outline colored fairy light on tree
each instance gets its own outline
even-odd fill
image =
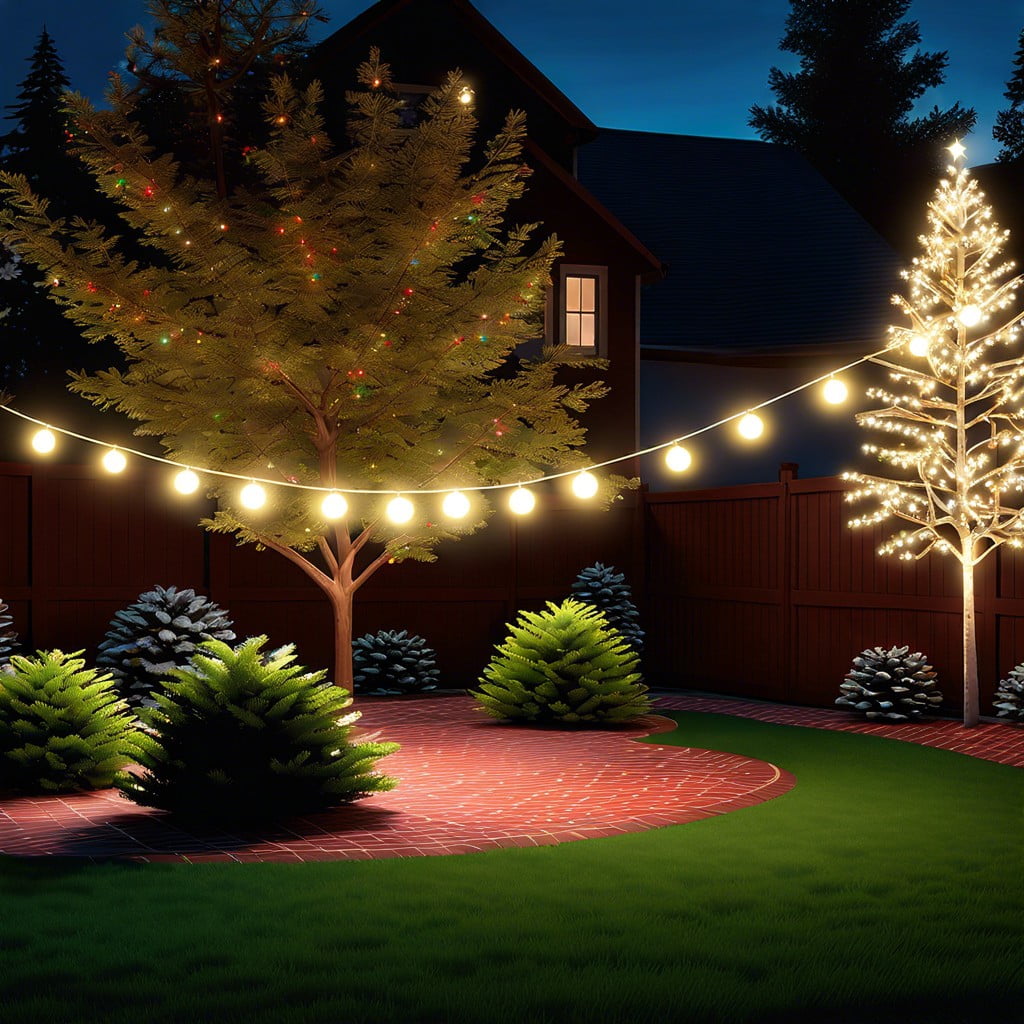
[[[278,553],[305,571],[329,600],[335,640],[334,681],[350,690],[353,596],[372,575],[394,561],[434,561],[436,546],[484,527],[492,507],[490,492],[481,493],[464,519],[418,516],[396,526],[385,517],[386,500],[360,502],[356,511],[330,521],[307,491],[280,488],[257,516],[239,502],[240,481],[215,477],[214,472],[323,489],[404,493],[500,485],[585,467],[584,432],[576,417],[605,392],[589,360],[569,361],[574,377],[564,381],[565,360],[543,354],[512,362],[514,349],[538,336],[557,239],[530,243],[531,230],[505,221],[526,185],[522,159],[526,116],[513,112],[493,140],[477,145],[474,110],[458,101],[463,80],[453,73],[423,105],[418,125],[399,133],[401,103],[388,68],[374,51],[357,73],[360,89],[350,94],[345,140],[330,141],[317,107],[323,93],[316,82],[300,93],[286,78],[277,78],[264,108],[269,141],[250,153],[243,186],[234,188],[228,164],[224,199],[211,164],[202,179],[150,145],[131,115],[132,99],[114,75],[108,111],[71,97],[83,157],[108,193],[122,176],[130,187],[115,191],[126,220],[156,254],[150,264],[112,240],[46,218],[23,179],[0,177],[10,203],[0,215],[0,226],[24,254],[61,280],[56,297],[91,339],[111,335],[128,360],[127,371],[76,377],[72,390],[136,420],[138,432],[159,437],[169,459],[210,471],[203,477],[219,509],[204,526]],[[627,481],[602,474],[598,501],[609,502]],[[476,339],[486,323],[488,344],[452,344],[453,338]],[[320,280],[310,281],[310,251]]]
[[[979,716],[974,580],[974,567],[1006,541],[1019,548],[1024,531],[1021,492],[1024,487],[1024,361],[1017,342],[1021,312],[1014,312],[1021,276],[1010,277],[1012,266],[1000,256],[1008,234],[997,226],[981,192],[965,167],[951,166],[928,206],[928,230],[922,237],[923,252],[904,273],[908,295],[893,297],[910,324],[891,328],[892,347],[873,360],[889,370],[893,388],[876,387],[867,392],[881,407],[857,414],[858,424],[887,434],[890,440],[864,446],[864,451],[891,467],[891,474],[847,473],[845,477],[859,485],[847,495],[848,501],[874,500],[875,510],[851,521],[850,526],[869,526],[896,518],[910,525],[885,540],[878,552],[918,560],[934,549],[957,558],[962,567],[963,611],[964,725],[977,725]],[[902,347],[925,338],[926,363],[899,360]],[[949,147],[956,161],[963,157],[963,148]]]

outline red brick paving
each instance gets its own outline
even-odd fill
[[[984,722],[968,730],[960,722],[949,720],[882,724],[857,718],[848,711],[800,707],[751,701],[735,698],[692,695],[666,695],[658,698],[658,706],[663,709],[722,713],[774,723],[875,735],[956,752],[1006,765],[1024,767],[1024,727],[1011,722]]]
[[[362,698],[362,727],[403,744],[401,750],[381,761],[382,770],[401,779],[399,787],[335,811],[292,821],[257,834],[186,831],[155,810],[137,807],[111,790],[62,796],[8,798],[0,806],[0,853],[24,856],[65,856],[143,861],[308,861],[468,853],[504,847],[537,846],[638,831],[687,822],[757,804],[790,790],[796,779],[772,765],[735,754],[634,742],[636,738],[675,728],[668,719],[652,716],[615,729],[580,731],[530,728],[498,722],[485,716],[471,698],[457,696],[399,700]]]
[[[8,798],[0,807],[0,853],[23,856],[72,856],[100,860],[216,862],[295,862],[469,853],[504,847],[546,845],[680,824],[763,802],[790,790],[796,779],[771,764],[727,753],[632,742],[639,737],[671,729],[672,722],[654,715],[613,730],[587,731],[536,729],[497,722],[484,716],[470,698],[458,696],[399,700],[362,698],[363,729],[402,743],[402,750],[382,761],[382,770],[401,779],[399,788],[335,811],[289,822],[256,835],[230,832],[197,834],[175,826],[162,813],[135,806],[111,790],[57,797]],[[954,721],[883,725],[856,720],[844,712],[693,695],[671,695],[658,698],[661,708],[723,713],[778,723],[874,734],[960,752],[1004,764],[1024,766],[1024,729],[1010,724],[984,724],[968,731]]]

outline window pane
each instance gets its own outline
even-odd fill
[[[577,346],[581,345],[580,336],[580,315],[573,313],[566,313],[566,344]]]
[[[579,308],[583,311],[588,312],[594,312],[596,309],[596,279],[592,277],[583,277],[580,279],[581,285],[581,300]]]
[[[580,287],[581,279],[576,276],[568,276],[566,279],[566,311],[577,312],[580,310]]]
[[[596,318],[594,314],[590,313],[585,313],[580,316],[581,323],[580,330],[580,339],[579,344],[583,346],[594,347],[596,344]]]

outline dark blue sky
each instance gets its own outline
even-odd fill
[[[790,5],[786,0],[589,0],[476,0],[476,6],[534,63],[595,122],[606,127],[753,138],[746,122],[750,104],[772,102],[766,79],[770,65],[793,67],[792,58],[777,51]],[[948,106],[957,100],[978,110],[978,127],[967,143],[970,164],[991,161],[997,149],[990,136],[995,113],[1006,104],[1002,96],[1024,19],[1024,0],[914,0],[909,15],[921,24],[923,48],[950,51],[946,85],[927,93],[924,106]],[[143,17],[144,0],[0,0],[0,104],[11,103],[27,67],[23,59],[30,53],[44,19],[64,58],[74,87],[99,100],[107,72],[123,57],[123,32]],[[320,0],[332,24],[316,28],[320,38],[369,5],[370,0]]]

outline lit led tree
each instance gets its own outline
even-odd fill
[[[1020,547],[1024,515],[1020,506],[1024,475],[1024,360],[1016,346],[1021,312],[1014,312],[1020,276],[1010,277],[1013,267],[1000,256],[1008,234],[996,225],[976,183],[961,165],[964,149],[957,143],[950,147],[954,160],[928,208],[928,233],[921,238],[924,252],[903,275],[909,281],[908,297],[895,296],[893,301],[909,319],[909,326],[891,327],[891,348],[874,361],[888,368],[894,389],[874,388],[867,393],[882,407],[856,415],[860,425],[887,433],[892,440],[863,448],[893,469],[891,475],[844,474],[860,486],[847,495],[850,501],[873,498],[877,509],[850,522],[851,527],[869,525],[895,518],[909,524],[882,544],[879,553],[919,559],[934,549],[957,558],[963,570],[963,619],[964,725],[977,725],[979,713],[974,586],[974,568],[1004,542]]]
[[[332,604],[336,645],[335,681],[351,690],[352,598],[371,576],[389,562],[433,559],[436,544],[479,529],[491,509],[487,497],[468,488],[529,480],[550,468],[582,468],[584,431],[573,416],[605,391],[599,382],[558,384],[559,361],[550,352],[522,364],[511,356],[516,346],[536,336],[556,240],[529,246],[530,228],[505,225],[505,208],[520,195],[529,172],[521,160],[525,116],[513,112],[496,138],[477,149],[471,97],[456,73],[423,102],[414,128],[403,126],[388,67],[374,54],[359,70],[360,90],[349,95],[348,149],[338,152],[323,131],[317,83],[301,93],[280,76],[264,106],[271,140],[251,151],[244,186],[232,188],[224,161],[194,177],[171,154],[155,152],[133,115],[135,99],[115,77],[109,95],[111,110],[97,110],[78,96],[70,100],[85,158],[103,189],[121,203],[123,221],[145,241],[146,259],[95,227],[55,221],[21,177],[0,176],[9,200],[0,228],[54,283],[50,292],[92,340],[111,335],[127,358],[128,370],[76,376],[72,389],[139,422],[135,432],[159,437],[169,457],[182,464],[239,474],[240,481],[204,480],[219,508],[207,527],[282,554],[315,581]],[[212,67],[218,58],[209,32],[196,37]],[[198,15],[195,5],[165,5],[164,17]],[[176,480],[183,492],[199,487],[198,475],[187,469]],[[160,51],[163,64],[177,60],[173,47]],[[272,479],[283,486],[263,488],[253,477]],[[517,509],[533,495],[516,490]],[[193,37],[163,31],[163,40]],[[217,111],[234,109],[217,96]],[[288,484],[322,488],[318,494]]]

